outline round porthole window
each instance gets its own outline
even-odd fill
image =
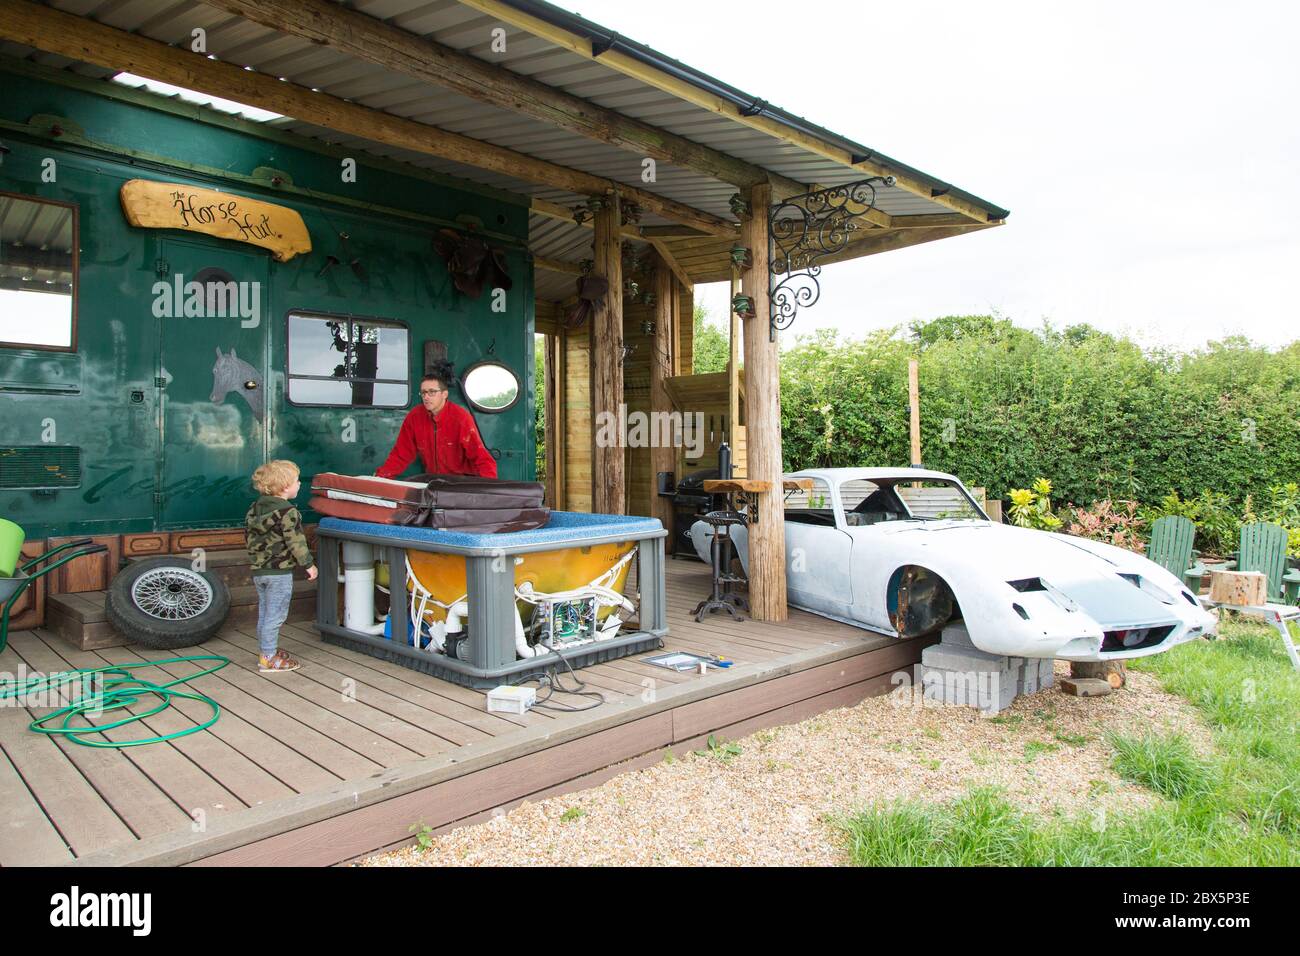
[[[515,372],[501,362],[490,360],[485,360],[474,364],[462,375],[462,385],[465,398],[476,410],[487,413],[500,413],[512,408],[520,397],[520,382]]]

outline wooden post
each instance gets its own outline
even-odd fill
[[[553,510],[558,510],[558,487],[556,470],[558,461],[556,436],[558,419],[557,415],[558,397],[555,341],[556,337],[548,334],[543,337],[543,354],[544,360],[543,373],[544,431],[542,438],[544,449],[545,489],[544,504]]]
[[[671,373],[673,302],[677,294],[676,279],[668,263],[661,258],[656,267],[655,276],[655,329],[651,343],[652,353],[650,357],[650,402],[652,423],[668,421],[668,416],[672,411],[672,404],[664,383]],[[676,449],[672,442],[675,429],[651,427],[650,431],[651,443],[651,514],[672,532],[672,499],[658,496],[657,477],[660,472],[675,472],[677,458]]]
[[[917,358],[911,358],[909,362],[909,409],[910,425],[911,465],[922,465],[919,401],[919,367]]]
[[[729,325],[728,398],[729,398],[727,440],[731,448],[734,462],[736,456],[739,419],[739,365],[741,338],[740,320],[729,304]],[[729,303],[740,292],[740,279],[738,269],[733,264],[731,272]]]
[[[621,210],[618,194],[607,196],[607,204],[595,214],[594,273],[607,279],[609,288],[603,305],[593,317],[591,335],[592,388],[591,405],[593,436],[592,455],[593,513],[624,514],[626,509],[625,492],[625,453],[620,406],[623,401],[623,327],[621,233]]]
[[[551,367],[555,369],[555,433],[550,436],[555,445],[555,507],[561,511],[568,510],[568,484],[564,476],[565,460],[568,456],[568,406],[563,396],[568,387],[568,334],[560,324],[559,332],[549,338],[554,351]]]
[[[777,343],[771,340],[769,302],[769,261],[768,212],[771,201],[771,186],[761,183],[749,189],[750,217],[742,222],[741,244],[752,250],[752,266],[741,275],[744,293],[753,298],[755,316],[744,320],[744,352],[746,367],[748,478],[769,482],[772,490],[758,495],[758,519],[749,529],[749,594],[752,617],[760,621],[781,621],[787,619],[782,480],[783,476],[778,357]]]

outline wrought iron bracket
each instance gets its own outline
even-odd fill
[[[844,248],[870,211],[876,208],[877,186],[893,187],[895,178],[877,176],[843,185],[825,188],[789,198],[771,205],[768,211],[770,340],[775,341],[777,332],[790,327],[800,309],[811,307],[819,300],[821,261]]]

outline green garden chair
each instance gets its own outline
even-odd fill
[[[1270,522],[1255,522],[1241,527],[1240,548],[1235,561],[1226,566],[1228,570],[1246,571],[1263,573],[1267,579],[1269,601],[1294,605],[1300,597],[1300,571],[1289,569],[1287,552],[1288,542],[1288,532],[1284,527]]]
[[[1199,593],[1207,569],[1199,562],[1199,552],[1193,548],[1196,527],[1190,519],[1175,515],[1166,515],[1156,520],[1152,525],[1150,541],[1147,548],[1146,556],[1182,580],[1194,595]]]

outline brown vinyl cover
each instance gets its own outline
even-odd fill
[[[468,533],[496,533],[529,530],[544,526],[549,521],[549,510],[542,505],[544,487],[538,482],[507,481],[471,476],[418,476],[409,482],[397,482],[372,476],[350,476],[322,472],[313,478],[311,507],[321,514],[350,520],[402,525],[415,525]],[[394,503],[394,507],[329,496],[331,491],[370,497]]]

